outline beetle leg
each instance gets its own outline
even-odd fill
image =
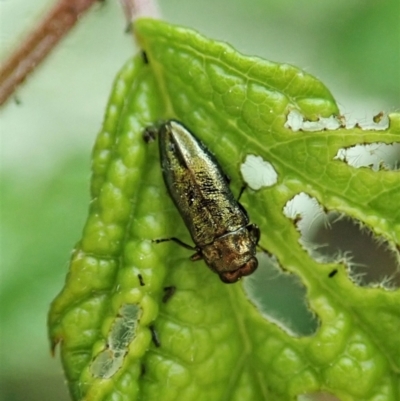
[[[190,260],[193,261],[197,261],[203,259],[203,257],[201,253],[201,251],[198,251],[190,257]]]
[[[247,184],[243,184],[243,185],[240,190],[237,200],[238,203],[243,193],[247,187]]]
[[[171,237],[169,238],[156,239],[152,242],[158,243],[170,241],[176,242],[177,243],[183,247],[190,250],[196,250],[197,248],[185,243],[179,239],[175,237]]]

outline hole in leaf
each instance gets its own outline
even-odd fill
[[[335,130],[341,128],[351,129],[355,127],[361,129],[379,131],[389,129],[389,117],[386,113],[381,112],[376,115],[365,118],[361,121],[357,121],[351,118],[347,118],[343,115],[333,115],[329,117],[319,117],[315,122],[308,119],[298,110],[292,110],[288,113],[285,125],[285,127],[295,131],[299,131],[312,132],[326,130]]]
[[[105,349],[99,353],[93,361],[91,368],[91,372],[93,376],[102,378],[107,379],[112,377],[121,367],[123,362],[124,354],[119,353],[115,353],[108,349]]]
[[[312,393],[308,394],[300,395],[297,397],[297,401],[341,401],[340,399],[333,395],[329,393],[323,392],[319,392],[317,393]]]
[[[375,115],[371,114],[360,116],[354,116],[354,114],[342,113],[347,115],[346,119],[342,117],[345,123],[346,128],[360,128],[364,130],[373,130],[377,131],[381,130],[385,130],[389,128],[390,120],[388,114],[381,111]]]
[[[269,162],[265,161],[262,157],[253,155],[247,155],[245,162],[241,164],[240,168],[242,176],[244,180],[249,187],[254,190],[258,190],[264,187],[268,187],[276,184],[278,175],[275,169]]]
[[[91,372],[94,376],[104,378],[110,378],[119,370],[122,365],[124,357],[128,350],[128,346],[134,338],[136,331],[137,324],[139,320],[141,310],[139,306],[134,304],[126,304],[121,307],[117,316],[112,326],[107,341],[107,347],[97,355],[94,359],[91,366]]]
[[[321,263],[336,262],[344,262],[348,270],[350,278],[357,284],[363,286],[380,286],[390,290],[400,285],[400,273],[399,268],[400,254],[386,240],[376,235],[368,228],[352,218],[336,212],[325,212],[317,201],[302,192],[287,203],[284,210],[286,216],[296,221],[297,226],[301,234],[300,242],[313,258]],[[341,271],[332,271],[328,276],[333,279]]]
[[[132,304],[124,304],[120,309],[118,317],[115,320],[111,332],[109,336],[109,342],[108,342],[110,350],[117,352],[120,351],[125,352],[127,349],[134,336],[139,318],[140,309],[138,305]]]
[[[325,130],[335,130],[343,127],[344,123],[340,116],[332,116],[325,118],[321,117],[316,121],[310,121],[305,118],[298,110],[291,110],[287,116],[287,119],[284,126],[291,129],[296,132],[297,131],[306,131],[311,132]]]
[[[368,167],[375,171],[384,169],[389,170],[398,170],[400,167],[400,143],[384,144],[386,143],[374,143],[370,144],[361,144],[346,148],[339,149],[334,159],[343,161],[349,165],[357,168],[364,167]]]
[[[283,272],[276,261],[263,253],[258,254],[259,265],[258,269],[250,276],[243,278],[243,287],[248,297],[252,302],[267,319],[275,323],[291,335],[296,336],[305,336],[312,335],[317,329],[318,325],[318,321],[315,315],[308,307],[306,301],[306,289],[298,277],[292,274]]]

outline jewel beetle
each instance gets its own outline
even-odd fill
[[[218,274],[221,280],[226,283],[234,283],[242,277],[253,273],[257,267],[256,248],[260,238],[260,231],[257,225],[250,223],[248,215],[244,208],[235,198],[229,186],[229,181],[215,157],[195,135],[179,121],[170,120],[161,124],[156,131],[150,128],[146,130],[144,136],[147,141],[154,138],[154,132],[158,136],[160,159],[164,181],[168,191],[187,227],[196,246],[192,247],[174,237],[155,241],[160,242],[171,240],[196,251],[191,260],[198,260],[203,259],[211,270]]]

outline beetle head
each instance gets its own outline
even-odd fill
[[[234,283],[242,277],[250,274],[256,270],[258,263],[256,256],[256,248],[259,238],[259,228],[255,225],[248,225],[214,239],[212,243],[205,246],[201,247],[201,255],[209,267],[220,276],[221,280],[226,283]]]
[[[226,271],[219,274],[220,279],[225,283],[234,283],[238,281],[241,277],[246,276],[251,274],[257,269],[258,265],[258,260],[254,257],[253,257],[249,260],[242,266],[238,269],[234,271]]]

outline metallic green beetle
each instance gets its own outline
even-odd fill
[[[228,180],[215,158],[201,142],[181,123],[173,119],[162,124],[158,130],[160,155],[163,177],[169,193],[189,230],[196,247],[190,247],[176,238],[162,239],[155,242],[172,240],[197,251],[190,259],[195,260],[203,259],[213,272],[217,273],[224,283],[233,283],[242,277],[253,273],[257,267],[256,249],[260,236],[259,228],[255,225],[249,223],[249,219],[245,210],[234,197],[230,189]]]

